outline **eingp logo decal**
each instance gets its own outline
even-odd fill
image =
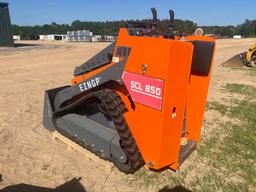
[[[100,82],[101,78],[102,77],[97,77],[95,78],[90,80],[79,84],[78,87],[79,85],[79,90],[82,92],[86,91],[90,89],[98,86]]]
[[[151,107],[155,109],[161,110],[162,106],[163,89],[164,85],[164,81],[160,79],[150,77],[133,73],[128,72],[124,72],[122,77],[125,84],[134,102],[137,102],[144,105]]]

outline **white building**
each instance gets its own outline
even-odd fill
[[[233,38],[236,39],[241,39],[243,37],[240,35],[234,35]]]
[[[18,35],[13,35],[13,40],[18,41],[22,40],[20,39],[22,38]]]
[[[88,30],[80,30],[76,31],[68,31],[67,34],[67,39],[68,41],[77,42],[91,42],[92,40],[93,33]]]
[[[59,34],[51,34],[47,35],[39,35],[40,40],[52,41],[59,40],[67,40],[67,35]]]
[[[109,35],[105,35],[102,37],[103,41],[110,42],[117,40],[116,39],[116,37]]]
[[[102,41],[102,36],[100,35],[94,35],[92,38],[92,42],[97,42]]]

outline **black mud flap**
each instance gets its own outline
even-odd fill
[[[185,145],[180,147],[179,162],[179,164],[182,164],[189,155],[195,150],[197,143],[195,141],[191,141],[191,140]]]

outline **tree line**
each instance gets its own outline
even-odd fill
[[[26,26],[12,25],[12,31],[14,35],[19,35],[24,38],[27,38],[39,35],[54,34],[67,34],[67,31],[88,30],[92,31],[94,35],[118,35],[119,29],[119,28],[124,27],[125,27],[127,22],[130,22],[125,20],[117,21],[104,21],[99,22],[85,21],[76,20],[71,23],[71,25],[67,24],[58,24],[54,22],[50,24],[46,24],[41,26],[37,25],[33,26]],[[177,19],[176,21],[175,19],[175,26],[174,30],[189,33],[193,33],[197,26],[197,24],[191,21],[187,20],[181,20]],[[158,21],[158,28],[157,28],[159,32],[166,32],[168,29],[169,20],[166,19]],[[150,22],[150,20],[140,20],[146,22]],[[139,21],[139,20],[130,20],[133,21]]]
[[[222,36],[227,36],[240,35],[248,37],[251,37],[256,36],[256,20],[252,20],[246,19],[245,22],[237,26],[231,26],[233,25],[225,26],[203,26],[202,28],[204,29],[205,33],[212,34],[218,34]]]
[[[95,21],[84,21],[76,20],[70,24],[58,24],[54,22],[50,24],[30,26],[26,26],[12,25],[12,31],[14,35],[19,35],[24,38],[30,38],[34,36],[40,35],[53,34],[65,34],[69,31],[84,30],[88,30],[92,31],[96,35],[117,35],[120,28],[126,26],[127,21],[122,20],[120,21],[103,21],[99,22]],[[250,20],[246,19],[246,20],[243,24],[236,26],[202,26],[206,34],[217,34],[223,36],[232,36],[236,34],[246,36],[256,36],[256,20]],[[194,22],[189,20],[185,20],[175,19],[174,32],[179,33],[192,34],[197,27],[201,27]],[[169,21],[170,20],[164,19],[158,21],[158,29],[157,27],[158,32],[163,33],[168,31]],[[149,22],[151,20],[139,20],[141,21],[145,21]]]

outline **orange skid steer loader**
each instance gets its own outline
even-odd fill
[[[46,128],[52,132],[56,131],[102,158],[113,162],[118,169],[125,173],[133,173],[145,164],[151,169],[158,170],[165,168],[176,170],[197,145],[200,140],[200,133],[206,101],[215,46],[215,39],[202,36],[189,36],[180,38],[173,35],[174,12],[170,9],[170,24],[168,32],[161,34],[157,33],[157,11],[152,7],[153,17],[152,22],[129,22],[126,28],[121,28],[117,40],[80,66],[75,69],[73,78],[70,85],[45,91],[45,99],[43,123]],[[187,142],[181,143],[181,139]]]

